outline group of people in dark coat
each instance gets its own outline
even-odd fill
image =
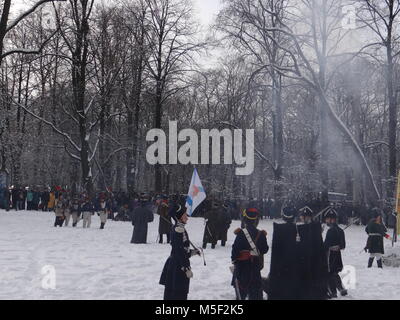
[[[295,224],[295,219],[298,213],[294,207],[288,207],[283,209],[283,224],[274,223],[274,234],[272,246],[271,267],[268,282],[268,298],[274,300],[323,300],[337,297],[337,290],[343,296],[348,294],[342,284],[339,274],[343,269],[341,250],[345,250],[345,239],[343,230],[337,225],[337,212],[332,208],[326,209],[324,217],[329,229],[323,241],[321,223],[313,219],[313,211],[308,207],[302,208],[299,213],[299,222]]]
[[[324,242],[322,238],[322,231],[321,222],[313,220],[313,212],[309,207],[302,208],[299,212],[293,207],[286,207],[283,211],[283,224],[274,223],[274,235],[272,243],[271,270],[268,279],[263,279],[260,272],[264,267],[264,256],[269,250],[266,231],[256,229],[260,219],[259,209],[250,206],[243,212],[242,221],[242,227],[234,231],[236,237],[232,247],[231,259],[233,264],[232,271],[233,275],[231,283],[235,290],[237,299],[263,300],[263,289],[271,300],[312,299],[325,299],[337,297],[337,290],[342,295],[346,295],[348,291],[343,287],[339,274],[343,268],[341,256],[341,250],[345,249],[344,231],[337,225],[337,214],[332,207],[324,215],[329,228]],[[185,226],[187,219],[186,211],[183,206],[172,203],[168,215],[173,218],[175,222],[170,235],[172,250],[162,272],[160,283],[165,286],[164,300],[185,300],[189,291],[189,285],[192,275],[189,258],[194,255],[201,254],[199,250],[191,245]],[[216,201],[209,213],[206,227],[205,234],[215,232],[217,218],[222,211],[219,203]],[[217,238],[211,238],[211,243],[215,245]],[[295,224],[296,218],[300,220]]]

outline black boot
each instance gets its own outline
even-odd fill
[[[379,268],[383,269],[382,260],[383,259],[381,259],[377,260],[378,269]]]
[[[104,229],[105,223],[101,223],[100,229]]]
[[[347,296],[348,295],[348,291],[346,289],[342,289],[340,292],[341,296]]]
[[[225,247],[226,243],[226,241],[222,240],[221,242],[221,246],[224,247]]]
[[[369,258],[368,263],[368,268],[371,268],[374,260],[373,256],[372,258]]]
[[[207,243],[203,243],[203,244],[202,248],[205,249],[206,249],[207,245]]]
[[[216,245],[217,244],[212,244],[211,248],[214,249],[215,249]]]
[[[162,244],[163,242],[163,235],[161,234],[159,234],[159,244]]]

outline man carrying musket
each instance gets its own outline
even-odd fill
[[[269,250],[266,231],[257,230],[257,226],[259,219],[259,213],[257,209],[253,208],[247,208],[243,215],[243,228],[235,231],[236,238],[232,247],[232,262],[234,266],[232,285],[235,287],[237,298],[237,300],[244,300],[248,297],[251,300],[263,300],[261,271],[264,266],[264,256]]]
[[[339,273],[343,270],[343,265],[341,253],[341,250],[344,250],[346,245],[345,240],[345,236],[344,232],[337,223],[338,218],[337,213],[334,209],[330,208],[325,215],[325,219],[328,229],[324,243],[324,246],[327,254],[328,264],[328,298],[336,298],[338,290],[342,296],[347,296],[347,290],[343,286]]]
[[[383,238],[392,239],[387,233],[387,229],[383,223],[381,214],[379,208],[374,208],[372,211],[372,218],[365,229],[368,236],[367,244],[364,250],[370,252],[370,257],[368,263],[368,268],[371,268],[373,263],[374,259],[377,258],[377,262],[378,268],[383,268],[382,261],[382,256],[384,253],[384,242]]]

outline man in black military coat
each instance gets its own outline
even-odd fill
[[[229,206],[227,202],[225,202],[220,208],[218,211],[218,227],[217,225],[218,240],[221,240],[221,246],[225,246],[226,245],[227,237],[227,233],[230,227],[232,220],[231,221],[231,216],[229,210]]]
[[[244,300],[248,297],[251,300],[263,300],[261,272],[264,266],[264,256],[269,250],[266,237],[267,233],[256,228],[259,217],[259,213],[257,209],[253,208],[247,208],[243,216],[244,228],[242,229],[238,228],[235,232],[236,237],[232,249],[232,255],[231,257],[234,268],[232,284],[235,287],[238,300]]]
[[[190,245],[191,245],[187,231],[184,229],[188,221],[188,217],[186,213],[186,208],[178,204],[169,210],[171,217],[175,220],[175,224],[172,228],[171,233],[171,244],[172,248],[170,257],[167,260],[164,266],[159,283],[165,286],[164,295],[164,300],[187,300],[189,290],[190,280],[193,276],[189,258],[195,255],[200,255],[200,251],[197,249],[190,249]]]
[[[152,212],[148,206],[148,198],[142,194],[139,207],[135,208],[131,215],[132,223],[133,227],[134,227],[132,236],[131,243],[138,244],[145,244],[147,241],[148,223],[153,222],[154,216]]]
[[[220,204],[218,201],[214,201],[211,210],[207,211],[205,214],[204,218],[206,219],[206,223],[204,231],[203,240],[203,249],[206,249],[208,243],[211,243],[211,249],[215,249],[218,240],[219,220],[219,216]]]
[[[387,229],[383,223],[381,214],[379,208],[374,208],[372,211],[372,218],[365,229],[368,236],[367,244],[364,250],[370,252],[370,257],[368,263],[368,268],[371,268],[373,263],[374,259],[377,258],[377,262],[378,268],[383,268],[382,261],[382,256],[384,253],[384,238],[391,239],[391,237],[386,233]]]
[[[295,288],[297,287],[296,279],[297,275],[296,268],[297,270],[296,249],[295,245],[297,233],[296,226],[294,222],[297,212],[295,208],[290,206],[283,208],[282,213],[283,224],[274,223],[274,231],[272,243],[271,264],[269,276],[269,285],[268,300],[295,300],[297,296]]]
[[[326,223],[329,228],[327,232],[324,244],[327,255],[329,276],[328,283],[328,293],[330,298],[336,298],[338,290],[342,296],[347,295],[347,290],[344,289],[339,273],[343,270],[343,265],[341,253],[341,250],[344,250],[346,245],[345,240],[345,235],[343,230],[338,226],[337,221],[337,213],[334,209],[330,208],[325,215],[325,219]]]

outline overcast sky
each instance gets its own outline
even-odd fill
[[[198,16],[203,25],[207,26],[212,23],[213,19],[222,7],[221,0],[194,0],[195,8],[198,13]],[[24,3],[32,3],[32,1],[26,0],[13,0],[13,9],[21,10],[25,7]]]
[[[194,1],[198,15],[203,25],[209,25],[213,20],[215,16],[219,11],[222,7],[221,0],[194,0]]]

